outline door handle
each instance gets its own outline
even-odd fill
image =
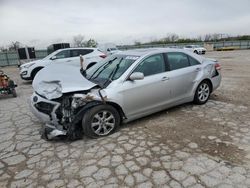
[[[197,68],[196,67],[195,72],[199,72],[201,69],[202,68]]]
[[[166,81],[169,80],[169,77],[164,77],[160,80],[162,81]]]

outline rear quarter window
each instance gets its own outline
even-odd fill
[[[76,50],[71,50],[71,57],[77,57],[81,55],[86,55],[93,52],[95,50],[91,49],[74,49]]]
[[[198,65],[201,63],[197,60],[190,56],[189,57],[189,61],[191,66]]]
[[[168,54],[167,52],[167,57],[170,70],[170,71],[179,69],[183,68],[188,67],[190,66],[188,56],[186,54],[179,52],[169,52]]]

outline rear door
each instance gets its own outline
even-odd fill
[[[169,52],[165,54],[168,64],[169,71],[168,74],[169,80],[171,87],[171,96],[172,102],[177,101],[179,101],[192,96],[193,94],[192,95],[193,88],[195,84],[197,76],[201,71],[201,64],[197,60],[186,54],[181,52]]]
[[[92,55],[91,57],[91,53],[95,50],[91,49],[71,49],[70,52],[71,56],[71,60],[69,61],[72,65],[76,66],[80,66],[80,60],[79,56],[81,55],[84,56],[85,63],[87,63],[88,65],[90,58],[91,60]]]

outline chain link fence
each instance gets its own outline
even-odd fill
[[[0,68],[1,66],[5,66],[18,65],[19,63],[19,57],[17,51],[9,51],[7,52],[0,52]],[[47,50],[36,50],[35,55],[36,53],[36,59],[41,59],[47,56],[48,55]]]

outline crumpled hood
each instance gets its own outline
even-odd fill
[[[53,85],[57,84],[60,86],[55,89],[58,92],[59,89],[61,93],[65,93],[77,91],[81,91],[88,90],[98,85],[92,82],[91,82],[81,75],[79,67],[76,67],[68,65],[60,64],[62,65],[56,64],[52,64],[48,66],[47,66],[40,71],[38,73],[35,77],[35,78],[32,85],[34,90],[38,93],[42,95],[42,93],[49,91],[49,92],[53,92],[53,86]],[[58,98],[52,96],[51,99],[56,98]],[[50,88],[50,84],[51,82],[51,86]]]

